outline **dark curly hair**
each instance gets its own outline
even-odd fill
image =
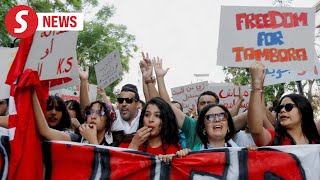
[[[81,112],[80,103],[76,100],[68,100],[66,101],[65,102],[65,103],[67,107],[67,109],[72,110],[74,110],[76,114],[76,117],[80,124],[83,124],[84,122],[85,121],[83,116]],[[69,109],[68,107],[69,105]]]
[[[159,108],[160,112],[160,118],[162,122],[162,125],[160,133],[162,144],[162,148],[165,153],[167,148],[163,145],[174,145],[178,148],[176,149],[181,149],[178,144],[179,144],[179,140],[178,131],[179,129],[177,124],[176,117],[170,105],[160,97],[155,97],[153,98],[147,102],[146,106],[142,109],[141,115],[139,121],[139,129],[144,126],[144,118],[146,111],[147,108],[150,104],[155,105]]]
[[[46,112],[49,106],[52,106],[52,103],[57,102],[58,105],[61,110],[62,114],[61,120],[60,121],[58,125],[54,127],[50,127],[57,130],[62,131],[66,129],[70,128],[71,124],[71,119],[68,112],[67,108],[63,99],[60,97],[56,95],[50,95],[47,100],[46,103]]]
[[[290,94],[283,96],[280,100],[278,105],[280,105],[283,99],[286,98],[290,98],[294,103],[298,109],[301,114],[301,128],[303,133],[309,141],[310,143],[315,142],[316,144],[320,144],[320,137],[318,133],[314,119],[313,110],[311,105],[309,101],[306,97],[299,94]],[[279,121],[277,121],[275,131],[277,135],[276,135],[272,145],[281,145],[286,137],[289,139],[292,145],[295,145],[296,143],[292,137],[288,134],[286,128],[281,125]],[[277,117],[278,115],[280,113],[277,113]]]
[[[198,118],[196,126],[196,132],[205,148],[206,149],[207,149],[208,139],[207,135],[205,135],[204,136],[203,131],[205,127],[205,116],[208,111],[212,108],[215,107],[219,107],[223,109],[225,113],[227,113],[228,118],[227,119],[229,128],[229,132],[226,134],[225,138],[225,142],[226,142],[234,136],[235,132],[235,130],[232,117],[229,111],[224,105],[218,104],[208,104],[202,109]]]
[[[107,123],[106,128],[106,129],[109,135],[111,132],[111,126],[112,120],[110,115],[112,110],[106,103],[99,101],[95,101],[90,104],[90,105],[85,108],[85,112],[86,112],[91,109],[94,104],[99,104],[100,106],[100,112],[103,108],[104,113],[105,112],[104,116],[106,116]],[[85,120],[87,120],[87,116],[85,114]]]

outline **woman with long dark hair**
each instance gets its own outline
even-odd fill
[[[46,110],[45,117],[48,124],[50,128],[61,131],[69,131],[71,127],[71,119],[66,106],[63,99],[60,97],[56,95],[52,95],[50,96],[49,96],[46,102]]]
[[[181,145],[179,144],[178,127],[176,123],[175,115],[169,104],[159,97],[155,97],[150,100],[143,109],[140,116],[139,125],[140,129],[137,131],[130,144],[128,143],[121,143],[119,147],[123,147],[137,150],[157,155],[175,154],[179,150],[181,149]]]
[[[286,145],[309,144],[320,144],[320,138],[315,125],[312,107],[308,99],[301,95],[295,94],[284,95],[279,102],[279,104],[276,108],[277,117],[278,121],[275,130],[267,130],[263,127],[262,123],[265,118],[263,99],[263,86],[265,74],[265,66],[261,63],[255,63],[250,67],[250,71],[252,80],[252,87],[248,112],[248,125],[254,140],[257,146],[276,145]]]
[[[227,147],[237,147],[236,143],[232,141],[231,137],[232,138],[235,132],[232,118],[230,113],[228,109],[224,105],[218,104],[209,104],[204,107],[201,111],[198,118],[196,128],[196,132],[200,139],[201,143],[196,145],[192,150],[199,150],[216,148]]]
[[[66,106],[70,116],[71,120],[71,126],[73,130],[76,130],[80,125],[84,123],[85,120],[82,113],[81,114],[81,110],[80,103],[76,100],[69,100],[65,101]]]

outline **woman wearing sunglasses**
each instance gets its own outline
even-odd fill
[[[177,151],[181,149],[181,145],[179,144],[178,127],[176,123],[175,117],[174,113],[169,104],[159,97],[155,97],[150,100],[143,109],[139,121],[139,130],[137,131],[130,144],[125,142],[121,143],[119,147],[134,149],[156,155],[163,155],[170,154],[174,155]]]
[[[209,104],[202,109],[198,118],[196,128],[196,132],[200,139],[201,143],[196,145],[192,150],[200,150],[216,148],[227,147],[238,147],[234,141],[230,138],[234,135],[235,131],[232,118],[230,113],[228,109],[224,106],[219,104]]]
[[[257,146],[276,145],[285,145],[308,144],[316,144],[320,143],[320,138],[315,125],[312,107],[308,99],[301,95],[295,94],[284,95],[279,102],[279,104],[276,108],[276,110],[278,121],[276,125],[275,131],[271,130],[266,130],[263,126],[263,121],[266,117],[264,111],[265,111],[263,101],[263,87],[265,75],[265,67],[261,62],[253,64],[250,68],[250,70],[252,81],[252,87],[248,112],[248,125],[251,130],[251,133]]]
[[[112,119],[110,114],[111,110],[105,103],[99,101],[93,102],[86,109],[86,123],[81,125],[78,129],[78,132],[67,134],[52,128],[48,124],[43,113],[38,99],[35,90],[32,95],[33,110],[34,112],[36,122],[36,126],[39,133],[44,139],[49,140],[56,140],[69,141],[89,143],[91,144],[110,145],[112,144],[112,136],[110,132],[111,123],[111,119]]]

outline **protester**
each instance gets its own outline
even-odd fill
[[[45,118],[47,122],[49,127],[54,129],[57,130],[62,131],[69,132],[71,127],[71,119],[64,101],[62,98],[56,95],[52,96],[49,96],[46,102],[46,111]]]
[[[178,126],[177,126],[174,113],[169,104],[159,97],[155,97],[150,100],[142,111],[139,121],[139,129],[133,138],[130,144],[125,142],[121,143],[119,147],[126,147],[137,150],[157,155],[175,154],[181,147],[179,143],[178,130]]]
[[[80,103],[78,101],[74,100],[66,100],[65,103],[67,107],[68,112],[71,119],[71,128],[74,130],[76,130],[80,125],[84,123],[84,121],[85,121],[81,112]]]
[[[257,146],[276,145],[285,145],[308,144],[316,144],[320,143],[320,138],[315,125],[312,106],[308,100],[304,96],[296,94],[289,94],[284,96],[280,99],[279,104],[276,108],[278,121],[275,130],[268,130],[263,127],[263,120],[267,118],[264,113],[265,109],[263,101],[263,87],[265,75],[265,67],[262,63],[258,62],[251,65],[250,70],[252,81],[252,87],[248,111],[248,125],[254,140]]]
[[[198,144],[191,150],[199,150],[216,148],[225,147],[238,147],[237,144],[230,138],[234,136],[235,131],[232,118],[230,112],[225,106],[217,104],[209,104],[202,109],[199,115],[197,122],[196,128],[196,132],[202,142]]]
[[[1,99],[0,102],[0,116],[4,116],[8,115],[8,111],[9,107],[8,109],[9,99]]]
[[[36,127],[39,133],[44,139],[49,140],[58,140],[80,142],[86,142],[92,144],[108,145],[112,145],[112,136],[110,132],[111,121],[110,112],[111,110],[105,103],[98,101],[91,103],[89,107],[87,107],[86,112],[86,123],[81,125],[78,130],[80,134],[74,133],[66,134],[53,128],[49,127],[44,115],[42,112],[41,107],[39,102],[35,90],[32,95],[32,100],[34,115],[35,115]],[[52,108],[55,109],[56,107]]]

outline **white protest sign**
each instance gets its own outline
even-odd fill
[[[7,80],[7,75],[9,71],[15,57],[18,50],[18,48],[8,48],[0,47],[0,63],[1,61],[0,71],[2,74],[0,77],[0,99],[4,99],[9,98],[10,94],[10,86],[6,84],[5,85],[6,78]]]
[[[95,65],[95,70],[97,79],[97,83],[99,87],[105,88],[122,76],[122,66],[119,51],[117,50],[115,50],[108,55],[101,61]]]
[[[49,94],[52,95],[56,95],[60,96],[63,100],[76,100],[80,102],[80,86],[78,85],[76,86],[70,87],[57,90],[55,90],[49,91]],[[97,85],[89,84],[88,86],[88,90],[90,102],[96,101],[97,93]]]
[[[223,83],[209,83],[209,91],[212,91],[216,93],[219,98],[219,104],[221,104],[225,106],[230,110],[234,107],[239,98],[240,93],[239,90],[238,86],[231,85]],[[243,95],[244,101],[241,103],[239,112],[241,112],[248,108],[250,95],[250,90],[249,86],[240,86],[241,88],[241,92]]]
[[[37,31],[34,35],[32,44],[29,53],[25,67],[25,69],[30,68],[34,70],[37,70],[40,76],[40,80],[48,80],[64,78],[69,77],[76,81],[78,80],[78,69],[76,52],[77,36],[77,31]]]
[[[276,69],[272,68],[266,69],[266,74],[264,84],[264,86],[272,85],[282,83],[294,81],[307,80],[316,79],[320,79],[320,63],[317,55],[315,52],[314,63],[314,67],[313,69],[309,71],[303,70],[291,70],[286,68]]]
[[[281,68],[285,67],[289,69],[301,69],[302,66],[307,70],[312,69],[313,65],[314,46],[315,36],[314,38],[315,21],[314,8],[300,8],[278,7],[271,7],[221,6],[219,39],[217,64],[222,66],[239,67],[248,67],[256,61],[262,62],[268,68]]]
[[[189,108],[193,108],[196,109],[197,105],[198,96],[202,93],[208,90],[208,82],[206,81],[202,82],[201,82],[179,87],[171,88],[172,98],[175,101],[177,101],[182,104],[183,110],[183,112],[188,112]]]

